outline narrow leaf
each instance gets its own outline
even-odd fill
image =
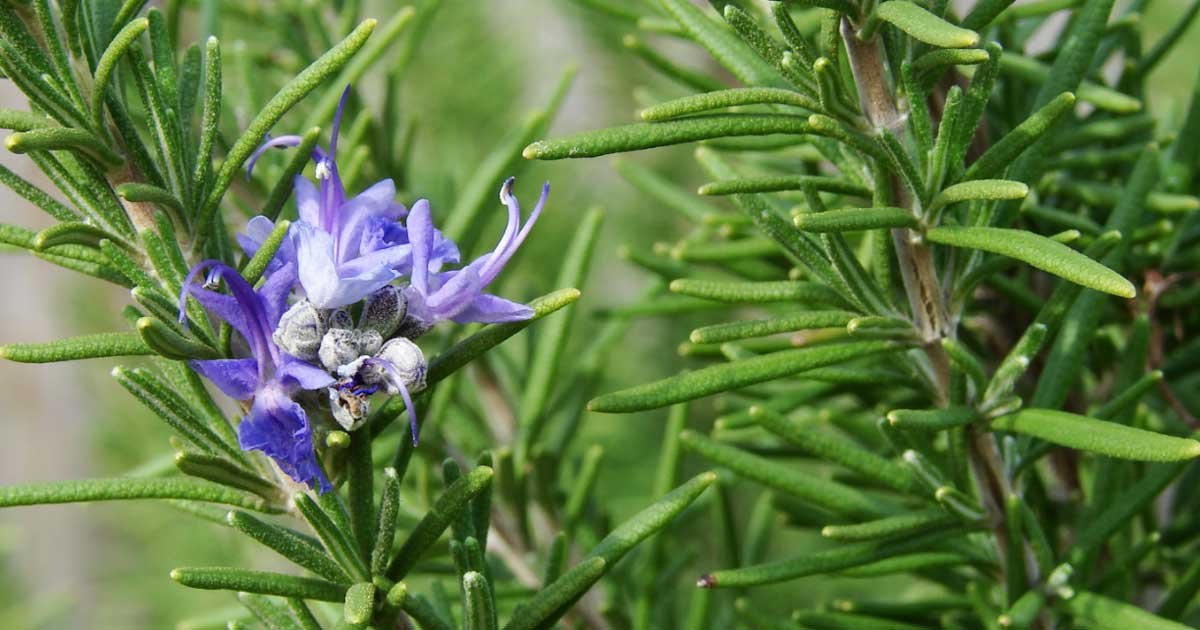
[[[874,207],[870,208],[848,208],[800,214],[795,216],[794,223],[801,230],[820,233],[858,231],[875,229],[914,228],[918,225],[917,219],[907,209],[892,207]]]
[[[336,583],[347,585],[352,584],[349,575],[335,562],[313,543],[289,529],[267,523],[246,513],[234,510],[228,513],[227,521],[230,525],[283,556],[322,577]]]
[[[641,118],[648,122],[656,122],[709,111],[731,107],[761,104],[773,104],[788,105],[804,109],[812,112],[819,111],[820,105],[808,97],[793,90],[774,88],[736,88],[683,97],[643,109],[640,113]]]
[[[975,410],[967,407],[950,407],[942,409],[898,409],[889,411],[886,417],[890,425],[900,429],[908,429],[920,431],[937,431],[948,430],[964,426],[978,419],[979,415]]]
[[[772,281],[764,282],[728,282],[688,278],[672,281],[669,288],[673,293],[731,304],[784,302],[817,303],[841,305],[845,303],[838,294],[824,285],[811,282]]]
[[[850,441],[814,430],[810,427],[756,404],[749,411],[752,418],[769,431],[812,455],[829,461],[902,492],[909,492],[917,489],[917,480],[909,469],[893,461],[882,457]]]
[[[363,582],[351,585],[346,592],[343,610],[343,619],[347,624],[358,626],[368,623],[371,619],[374,613],[376,590],[375,585],[369,582]]]
[[[791,580],[807,576],[825,574],[870,564],[917,551],[944,546],[948,536],[946,531],[938,531],[893,541],[875,541],[849,544],[789,559],[742,568],[717,571],[701,577],[697,585],[706,588],[747,587]]]
[[[280,511],[261,498],[256,496],[208,482],[181,478],[111,478],[41,483],[0,487],[0,507],[100,501],[148,499],[180,499],[225,504],[261,512],[275,512]]]
[[[464,629],[469,630],[494,630],[498,627],[492,591],[485,576],[479,572],[471,571],[463,575],[462,586],[464,593]]]
[[[757,55],[732,31],[708,18],[700,9],[687,0],[658,0],[668,13],[674,18],[691,38],[707,50],[712,57],[745,85],[755,87],[781,87],[785,85],[779,75],[767,62]]]
[[[1185,630],[1188,626],[1153,614],[1133,605],[1090,592],[1078,592],[1061,604],[1062,609],[1073,617],[1081,626],[1094,630],[1126,630],[1132,628],[1143,630]]]
[[[713,325],[693,330],[689,338],[693,343],[700,344],[720,343],[814,328],[844,328],[855,315],[846,311],[809,311],[772,319],[740,321]]]
[[[714,114],[656,123],[638,123],[598,130],[581,132],[556,139],[538,141],[526,147],[522,154],[528,159],[553,160],[567,158],[583,158],[692,142],[708,139],[741,136],[757,136],[777,134],[792,134],[801,135],[811,133],[811,128],[804,116],[790,116],[778,114]]]
[[[970,166],[962,177],[962,181],[991,178],[1003,174],[1010,164],[1045,134],[1060,118],[1074,107],[1076,95],[1065,91],[1054,98],[990,147]]]
[[[1169,462],[1187,460],[1200,456],[1200,441],[1188,438],[1180,438],[1070,413],[1048,409],[1024,409],[1012,414],[992,420],[992,430],[1002,430],[1033,436],[1056,444],[1112,457],[1142,461]]]
[[[388,567],[385,573],[390,579],[397,580],[408,574],[420,558],[436,541],[455,518],[470,505],[471,499],[486,488],[492,481],[493,469],[485,466],[479,466],[452,484],[437,500],[425,516],[412,531]]]
[[[935,196],[932,203],[931,210],[935,210],[944,206],[971,200],[1013,200],[1025,198],[1029,191],[1028,186],[1024,183],[1007,180],[977,179],[953,185],[944,189]]]
[[[174,581],[191,588],[210,590],[229,590],[333,602],[342,602],[348,587],[321,580],[275,573],[228,567],[184,567],[172,570],[170,576]]]
[[[1126,298],[1132,298],[1137,294],[1134,286],[1124,277],[1100,263],[1060,243],[1034,233],[1016,229],[985,227],[940,227],[927,230],[926,239],[936,243],[981,250],[1004,255],[1027,263],[1035,267],[1089,288]]]
[[[878,18],[895,26],[919,41],[943,48],[965,48],[975,46],[979,41],[979,36],[976,32],[955,26],[936,16],[917,5],[906,0],[893,0],[879,4],[874,13]]]
[[[930,528],[939,528],[952,524],[956,519],[945,510],[935,507],[852,525],[831,525],[821,528],[821,536],[845,542],[853,542],[882,539],[917,534]]]
[[[118,356],[151,355],[155,353],[141,338],[137,333],[100,333],[42,343],[14,344],[0,346],[0,358],[23,363],[43,363]]]
[[[755,481],[775,490],[801,498],[806,502],[838,514],[861,518],[876,518],[887,514],[878,501],[855,489],[813,475],[721,443],[691,431],[684,430],[680,435],[680,441],[684,448],[733,471],[741,477]]]
[[[588,403],[588,410],[610,413],[622,413],[657,408],[759,383],[798,374],[806,370],[840,363],[867,356],[905,349],[905,345],[888,341],[856,341],[834,345],[781,351],[731,363],[715,365],[613,393],[602,395]]]

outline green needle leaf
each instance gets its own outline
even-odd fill
[[[806,117],[775,114],[714,114],[656,123],[639,123],[597,130],[580,132],[560,138],[535,142],[524,149],[523,154],[527,159],[554,160],[558,159],[591,157],[718,138],[780,134],[802,135],[812,133]]]
[[[349,585],[352,581],[348,574],[322,550],[316,546],[306,538],[289,529],[267,523],[242,511],[230,511],[226,518],[229,525],[242,532],[288,559],[320,576],[336,583]]]
[[[376,596],[376,586],[370,582],[362,582],[351,585],[346,592],[343,611],[343,620],[348,624],[356,626],[368,623],[373,615]]]
[[[756,87],[783,87],[785,83],[776,71],[733,32],[721,24],[715,22],[707,17],[700,9],[687,0],[660,0],[660,3],[666,10],[683,28],[689,37],[707,50],[713,58],[745,85]]]
[[[92,90],[91,112],[94,129],[103,129],[104,111],[103,105],[109,82],[120,58],[137,40],[140,35],[148,28],[149,22],[147,18],[139,18],[126,25],[117,33],[101,56],[96,65]]]
[[[109,478],[32,484],[0,487],[0,507],[7,507],[80,502],[149,499],[180,499],[225,504],[261,512],[276,512],[281,511],[259,497],[209,482],[180,478]]]
[[[145,344],[159,354],[165,357],[178,360],[203,359],[217,359],[222,358],[221,354],[215,349],[203,343],[185,337],[176,332],[169,325],[154,317],[142,317],[136,323],[137,330]]]
[[[844,305],[844,300],[834,291],[823,285],[809,282],[772,281],[762,282],[728,282],[686,278],[672,281],[669,287],[673,293],[731,304],[784,302],[815,303],[834,305]]]
[[[337,520],[307,494],[295,495],[294,502],[297,509],[320,539],[325,548],[341,567],[358,579],[368,579],[371,573],[364,560],[359,554],[349,529],[348,523],[343,523],[339,514]],[[337,500],[336,496],[332,499]]]
[[[87,223],[77,222],[63,222],[41,231],[34,237],[33,246],[39,250],[43,250],[60,245],[72,244],[83,245],[93,248],[98,247],[101,241],[106,239],[128,246],[123,239],[103,229]]]
[[[808,311],[773,319],[741,321],[713,325],[695,329],[688,338],[694,343],[699,344],[719,343],[815,328],[844,328],[855,315],[845,311]]]
[[[806,452],[842,466],[901,492],[908,492],[917,489],[917,481],[910,469],[867,450],[848,440],[817,431],[762,406],[756,405],[749,409],[750,416],[766,429]]]
[[[814,190],[868,198],[871,196],[871,191],[865,187],[840,177],[800,175],[802,176],[773,176],[751,177],[723,180],[706,184],[700,187],[698,191],[699,195],[721,195],[792,190],[803,190],[810,185]]]
[[[820,233],[858,231],[875,229],[914,228],[918,226],[918,220],[907,209],[892,207],[874,207],[870,208],[849,208],[801,214],[794,216],[794,223],[801,230]]]
[[[856,341],[827,346],[786,350],[730,363],[715,365],[597,397],[588,403],[588,410],[609,413],[624,413],[657,408],[755,384],[798,374],[806,370],[832,365],[875,354],[903,350],[907,345],[890,341]]]
[[[227,486],[241,489],[264,497],[269,500],[277,496],[278,492],[276,487],[256,474],[224,458],[194,452],[180,452],[175,455],[175,465],[182,472],[188,475],[205,479]]]
[[[747,587],[791,580],[807,576],[825,574],[870,564],[917,551],[945,546],[949,533],[945,531],[932,531],[921,535],[892,541],[875,541],[850,544],[785,560],[742,568],[718,571],[702,576],[697,585],[704,588]]]
[[[935,507],[898,515],[877,520],[849,525],[834,525],[826,526],[821,529],[821,535],[827,538],[847,542],[853,542],[883,539],[891,539],[901,536],[918,534],[930,528],[941,528],[952,524],[958,520],[944,509]]]
[[[268,630],[303,630],[299,624],[290,616],[285,608],[275,603],[266,596],[245,592],[238,592],[237,598],[257,619],[263,623]],[[236,624],[229,623],[227,628]],[[241,628],[241,623],[236,626]]]
[[[773,489],[801,498],[807,503],[823,508],[835,513],[861,518],[877,518],[887,513],[876,499],[847,486],[833,482],[721,443],[691,431],[686,430],[680,433],[679,439],[684,448],[733,471],[741,477],[755,481]]]
[[[5,148],[16,154],[24,154],[37,151],[47,151],[66,150],[73,151],[91,158],[108,167],[119,167],[124,161],[122,157],[97,139],[88,131],[81,129],[58,127],[47,127],[12,134],[5,139]]]
[[[1060,94],[1020,124],[990,147],[970,166],[962,177],[963,181],[989,178],[1002,174],[1015,159],[1023,153],[1047,132],[1060,118],[1074,107],[1076,96],[1068,91]]]
[[[594,547],[585,560],[519,606],[514,612],[505,630],[549,629],[607,570],[644,539],[661,530],[694,501],[718,477],[712,472],[705,472],[691,479],[619,526]]]
[[[228,590],[333,602],[342,602],[347,591],[347,587],[322,580],[275,573],[228,567],[184,567],[172,570],[170,576],[174,581],[191,588],[210,590]]]
[[[1095,630],[1124,630],[1132,628],[1143,630],[1184,630],[1190,626],[1157,616],[1133,605],[1090,592],[1078,592],[1061,604],[1061,608],[1073,617],[1080,626]]]
[[[471,571],[463,575],[462,586],[464,593],[464,629],[469,630],[494,630],[498,627],[492,591],[485,576],[479,572]]]
[[[648,122],[656,122],[709,111],[731,107],[760,104],[777,104],[794,106],[813,112],[820,111],[820,105],[808,97],[793,90],[774,88],[736,88],[683,97],[646,108],[640,112],[641,119]]]
[[[1067,246],[1031,232],[1016,229],[985,227],[940,227],[927,230],[926,238],[932,242],[959,247],[976,249],[1004,255],[1027,263],[1033,266],[1086,287],[1125,298],[1133,298],[1136,294],[1136,289],[1127,279],[1102,264]]]
[[[1117,458],[1144,461],[1167,462],[1189,460],[1200,456],[1200,441],[1188,438],[1180,438],[1123,425],[1051,409],[1024,409],[1013,414],[995,419],[991,425],[993,430],[1000,430],[1029,435],[1060,445]]]
[[[888,412],[886,418],[891,426],[901,429],[908,429],[920,431],[942,431],[964,426],[978,419],[979,415],[975,410],[968,407],[952,407],[943,409],[898,409]]]
[[[0,358],[23,363],[43,363],[107,357],[150,355],[157,354],[142,339],[137,333],[115,332],[87,335],[42,343],[11,344],[0,346]]]
[[[162,188],[148,184],[130,182],[121,184],[116,187],[116,191],[121,198],[131,202],[145,202],[158,204],[169,210],[179,212],[183,211],[183,202],[171,192]]]
[[[1008,200],[1025,198],[1029,190],[1028,186],[1024,183],[1007,180],[987,179],[970,180],[947,187],[935,196],[931,205],[931,210],[935,210],[945,206],[964,201],[975,200]]]
[[[514,611],[509,623],[504,626],[504,630],[532,630],[553,627],[553,622],[565,614],[571,605],[576,601],[602,577],[608,565],[603,558],[592,557],[583,561],[522,604]]]
[[[447,488],[413,530],[387,568],[386,574],[390,579],[399,580],[408,574],[422,556],[436,541],[450,524],[461,512],[469,507],[471,500],[491,483],[494,469],[484,466],[478,466],[466,475],[461,477]]]
[[[400,500],[400,483],[396,469],[390,467],[383,469],[384,481],[380,506],[378,526],[376,531],[375,544],[371,557],[371,575],[381,575],[385,570],[390,559],[390,555],[395,535],[396,523]]]
[[[915,4],[904,0],[892,0],[881,4],[876,9],[875,14],[878,18],[895,26],[919,41],[943,48],[968,48],[978,44],[980,36],[976,32],[955,26],[936,16]]]

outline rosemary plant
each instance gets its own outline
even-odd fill
[[[591,0],[582,4],[643,34],[626,37],[627,48],[692,94],[669,100],[647,99],[640,122],[534,142],[523,153],[530,159],[583,158],[691,142],[709,181],[698,195],[727,198],[734,210],[699,199],[632,161],[617,164],[621,176],[663,208],[677,210],[694,228],[684,239],[651,252],[628,252],[630,261],[661,279],[659,292],[625,310],[659,316],[698,310],[726,315],[689,333],[681,352],[708,361],[695,369],[592,399],[593,412],[622,413],[668,407],[720,393],[723,411],[709,432],[681,431],[678,446],[764,489],[741,537],[732,529],[724,564],[710,560],[696,584],[703,589],[732,589],[739,597],[732,622],[755,628],[1009,627],[1176,628],[1196,619],[1200,566],[1185,550],[1193,543],[1197,392],[1194,282],[1200,204],[1194,179],[1200,92],[1176,125],[1147,115],[1146,76],[1178,41],[1197,9],[1147,52],[1131,23],[1147,3],[1134,2],[1115,15],[1111,1],[1013,3],[985,0],[970,6],[903,1],[713,2],[709,8],[683,0],[637,3]],[[775,614],[757,605],[756,586],[831,576],[898,576],[935,585],[918,597],[876,593]],[[766,556],[781,510],[793,526],[818,528],[831,545]],[[679,39],[704,49],[724,72],[706,76],[679,65],[643,39]],[[1027,54],[1050,14],[1070,8],[1070,18],[1046,53]],[[796,457],[825,461],[835,472],[831,479],[794,466]],[[636,623],[640,628],[663,625],[653,605]]]
[[[212,527],[228,529],[293,565],[178,566],[169,577],[184,587],[234,592],[233,606],[179,624],[188,628],[795,628],[1186,628],[1200,623],[1200,529],[1198,280],[1200,232],[1200,80],[1177,115],[1148,88],[1148,76],[1175,49],[1200,9],[1195,0],[1165,36],[1145,43],[1139,19],[1148,0],[922,2],[906,0],[577,0],[575,16],[662,75],[638,97],[642,121],[546,139],[575,72],[566,71],[545,105],[511,127],[449,194],[413,178],[415,120],[399,112],[399,85],[444,3],[187,2],[0,0],[0,73],[29,103],[0,113],[7,151],[27,157],[57,190],[45,190],[0,165],[0,181],[55,221],[45,230],[0,223],[0,244],[130,291],[123,331],[0,346],[0,358],[27,363],[119,358],[111,376],[174,433],[166,454],[119,477],[0,486],[0,507],[146,499]],[[557,196],[576,182],[530,186],[527,161],[591,157],[690,143],[707,182],[696,192],[629,158],[613,165],[650,208],[676,212],[690,230],[683,238],[620,252],[651,279],[640,299],[579,322],[574,311],[599,246],[604,211],[569,209]],[[662,444],[636,439],[650,487],[602,491],[606,454],[584,431],[607,415],[666,410]],[[538,275],[514,284],[504,268],[540,235],[539,217],[568,214],[573,233]],[[631,342],[638,317],[667,317],[689,369],[680,372]],[[634,359],[664,378],[639,385],[620,369]],[[713,60],[703,71],[675,60],[688,46]],[[240,27],[256,38],[227,47],[220,33]]]

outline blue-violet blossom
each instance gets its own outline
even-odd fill
[[[238,426],[239,445],[245,450],[259,450],[273,459],[281,470],[294,480],[326,492],[332,488],[316,458],[309,421],[304,410],[292,397],[300,391],[322,389],[332,384],[335,380],[322,369],[298,359],[281,350],[273,340],[272,335],[287,304],[287,297],[295,281],[295,266],[286,262],[268,277],[257,292],[234,269],[219,261],[207,260],[194,266],[185,280],[180,298],[180,321],[184,322],[183,305],[189,294],[211,313],[227,323],[245,339],[253,356],[245,358],[190,361],[190,365],[234,400],[253,400],[251,409]],[[207,272],[208,284],[223,279],[231,292],[227,295],[194,284],[196,277]]]
[[[335,114],[329,150],[313,149],[318,188],[302,176],[296,176],[294,183],[299,219],[291,228],[289,248],[280,249],[279,260],[296,260],[299,282],[308,300],[317,308],[332,309],[355,303],[412,269],[413,249],[406,230],[398,221],[410,212],[402,205],[395,202],[396,189],[392,179],[381,180],[348,200],[336,161],[337,144],[340,124],[349,91],[347,86]],[[459,254],[456,245],[434,230],[426,263],[435,268],[446,262],[458,262]],[[256,217],[248,227],[247,234],[239,239],[248,253],[256,249],[273,225],[264,217]],[[294,146],[301,142],[300,136],[288,135],[270,139],[259,148],[248,164],[249,171],[259,156],[268,148]],[[429,203],[422,199],[415,204],[414,210]]]
[[[509,177],[500,188],[499,198],[508,210],[508,223],[496,247],[463,268],[439,273],[437,232],[433,227],[427,204],[416,204],[407,219],[408,236],[412,246],[412,269],[409,286],[404,289],[409,319],[415,321],[419,330],[427,330],[439,321],[450,320],[461,323],[476,322],[490,323],[526,320],[535,314],[530,307],[484,292],[522,244],[542,211],[549,192],[549,183],[544,184],[538,201],[526,222],[522,226],[520,205],[512,193],[513,178]]]

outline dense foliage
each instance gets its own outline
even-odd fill
[[[192,588],[236,591],[240,604],[187,626],[502,628],[582,627],[685,628],[1177,628],[1200,622],[1197,495],[1200,376],[1197,299],[1200,232],[1200,90],[1171,119],[1151,116],[1147,77],[1177,44],[1200,6],[1196,1],[1163,38],[1144,44],[1138,18],[1147,0],[1114,10],[1113,0],[984,0],[966,8],[946,2],[579,0],[580,16],[659,73],[666,82],[638,92],[641,122],[544,139],[574,75],[568,70],[545,106],[508,131],[449,198],[419,188],[411,174],[416,118],[399,115],[399,79],[427,38],[441,3],[431,0],[368,20],[362,3],[185,3],[23,1],[0,2],[0,73],[29,99],[28,111],[0,110],[8,151],[27,156],[58,190],[52,195],[0,165],[0,181],[57,221],[42,231],[0,223],[0,243],[130,290],[126,331],[0,346],[0,357],[27,363],[135,356],[112,377],[173,430],[172,453],[122,477],[0,487],[0,506],[149,498],[242,534],[294,563],[291,573],[230,566],[177,567],[170,578]],[[709,180],[696,193],[631,159],[614,163],[648,209],[674,211],[691,229],[681,240],[621,252],[653,280],[638,300],[606,310],[600,324],[573,321],[605,214],[557,207],[555,195],[522,212],[511,178],[533,161],[591,157],[688,143]],[[617,524],[614,497],[596,493],[606,454],[585,442],[585,409],[603,414],[668,409],[651,488],[626,491],[641,511]],[[573,237],[521,287],[564,287],[523,304],[501,273],[544,209],[572,214]],[[621,372],[633,319],[664,316],[690,368],[640,385]],[[213,34],[223,22],[291,24],[286,36],[225,49]],[[674,61],[679,44],[699,47],[717,64],[705,73]],[[835,599],[809,595],[806,580],[850,580]],[[495,246],[489,213],[504,204],[509,220]],[[717,468],[685,479],[683,456]],[[675,362],[650,361],[646,369],[665,376]],[[529,328],[518,352],[506,341]],[[1060,32],[1049,20],[1069,11]]]

